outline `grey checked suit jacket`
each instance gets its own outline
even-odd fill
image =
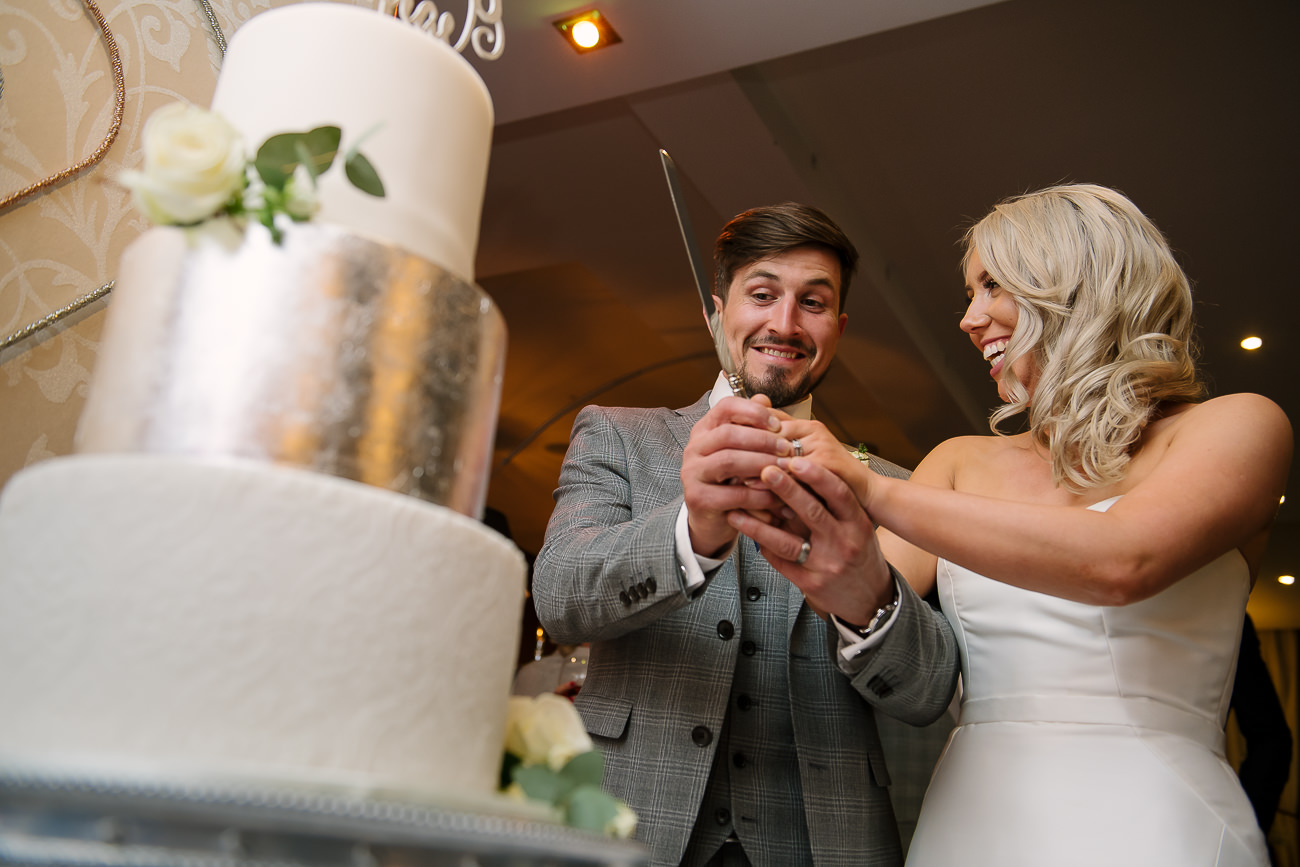
[[[700,590],[687,594],[675,549],[674,527],[683,499],[679,465],[692,427],[708,410],[708,394],[684,410],[585,408],[577,415],[545,541],[534,566],[533,597],[541,623],[558,643],[592,642],[587,678],[575,704],[606,759],[605,788],[629,802],[640,818],[637,837],[649,845],[655,865],[679,864],[695,823],[718,741],[700,733],[721,731],[741,641],[719,640],[718,622],[741,613],[736,569],[773,571],[746,538]],[[797,590],[789,593],[787,633],[761,639],[788,654],[789,701],[801,776],[788,784],[801,790],[810,844],[816,865],[894,865],[902,861],[887,789],[889,783],[871,706],[918,726],[937,719],[953,694],[958,668],[956,640],[946,621],[900,582],[906,597],[882,642],[858,658],[847,675],[836,667],[835,632],[806,606]],[[760,847],[749,854],[757,865],[766,862]]]

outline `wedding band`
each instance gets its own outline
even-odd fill
[[[803,457],[803,447],[800,439],[792,439],[791,443],[795,457]],[[806,558],[806,552],[802,555]],[[804,562],[801,560],[797,562]]]
[[[807,560],[811,551],[811,545],[809,541],[805,540],[801,545],[800,550],[794,562],[800,565],[804,564]]]

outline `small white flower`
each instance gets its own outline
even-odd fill
[[[619,801],[616,807],[617,813],[606,825],[604,831],[607,835],[619,839],[629,839],[637,828],[637,817],[635,813],[626,803]]]
[[[561,770],[574,756],[594,750],[594,746],[577,711],[567,698],[548,693],[533,698],[511,696],[507,720],[506,749],[527,765],[543,764],[556,771]]]
[[[131,190],[136,205],[156,223],[186,225],[197,223],[221,211],[245,185],[246,156],[239,133],[223,117],[184,103],[174,103],[156,111],[145,125],[143,136],[144,170],[124,172],[118,180]]]
[[[284,211],[294,220],[303,221],[311,219],[319,209],[320,205],[316,181],[304,165],[298,165],[285,188]]]

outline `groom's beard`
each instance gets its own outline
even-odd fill
[[[752,371],[745,363],[739,372],[742,383],[750,395],[761,393],[768,396],[774,408],[790,406],[806,398],[824,378],[825,372],[813,380],[810,370],[800,374],[789,374],[773,368],[767,368],[761,371]],[[763,345],[746,341],[745,356],[749,355],[747,350],[754,345]],[[799,346],[798,348],[811,358],[812,354],[807,347]]]

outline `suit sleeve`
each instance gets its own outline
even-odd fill
[[[955,692],[960,668],[960,659],[955,633],[943,614],[917,595],[891,565],[891,573],[899,587],[900,603],[894,622],[881,641],[851,660],[845,661],[838,655],[838,637],[832,629],[831,650],[841,671],[849,677],[854,688],[872,705],[893,718],[918,726],[927,725],[938,719],[948,707]]]
[[[620,410],[617,417],[607,409],[587,406],[578,414],[555,495],[556,506],[549,521],[544,542],[534,566],[533,597],[540,622],[558,643],[574,643],[615,638],[646,625],[689,603],[675,547],[674,524],[683,500],[680,479],[680,455],[656,449],[651,463],[642,459],[628,444],[671,440],[651,411]]]

